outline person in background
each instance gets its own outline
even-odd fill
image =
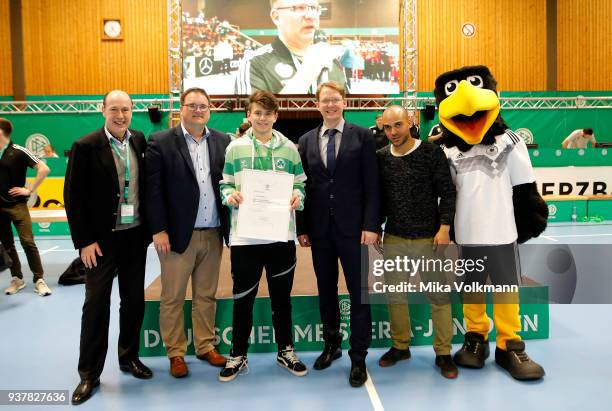
[[[562,146],[564,149],[581,148],[586,148],[589,142],[591,142],[593,148],[595,148],[596,144],[595,136],[592,128],[586,128],[584,129],[579,129],[575,130],[562,142]]]
[[[43,148],[44,154],[42,157],[43,158],[59,158],[59,156],[56,152],[54,148],[51,144],[48,144]]]
[[[251,124],[248,122],[243,122],[237,129],[236,134],[236,138],[240,138],[244,136],[249,129],[251,128]]]
[[[442,129],[439,124],[435,124],[431,129],[428,135],[427,141],[428,141],[435,144],[439,146],[443,145],[443,134]]]
[[[8,119],[0,118],[0,241],[12,260],[11,271],[11,281],[9,287],[5,289],[5,294],[12,295],[26,287],[21,268],[21,263],[15,245],[11,224],[14,225],[27,258],[29,267],[32,273],[35,286],[34,291],[41,296],[50,296],[51,291],[43,279],[43,269],[39,253],[33,237],[32,224],[27,204],[28,197],[35,191],[50,172],[50,168],[27,149],[11,142],[12,124]],[[26,189],[26,172],[28,167],[36,169],[36,176],[32,185]]]
[[[375,125],[374,125],[369,128],[372,132],[374,136],[376,144],[376,151],[388,145],[389,142],[385,134],[383,126],[382,119],[383,113],[376,114],[376,121]]]

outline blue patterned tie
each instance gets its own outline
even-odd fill
[[[335,163],[336,159],[335,152],[335,135],[337,131],[336,129],[328,129],[325,133],[328,137],[327,150],[327,154],[326,158],[327,162],[327,168],[330,175],[333,175],[335,168]]]

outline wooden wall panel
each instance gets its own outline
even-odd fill
[[[109,0],[22,0],[23,9],[24,50],[26,89],[27,95],[82,94],[99,94],[118,87],[131,93],[168,93],[167,31],[166,0],[133,0],[129,1]],[[122,22],[124,33],[123,41],[102,41],[102,18],[119,18]]]
[[[557,5],[557,44],[558,50],[557,61],[558,65],[557,88],[561,90],[612,90],[612,41],[610,37],[609,29],[612,18],[612,2],[608,0],[558,0]]]
[[[466,65],[484,64],[488,66],[498,81],[500,91],[546,90],[546,0],[500,0],[494,1],[478,0],[418,0],[417,6],[418,22],[418,91],[433,91],[435,78],[443,72]],[[461,33],[461,27],[466,21],[476,25],[476,35],[471,38],[464,38]]]
[[[10,25],[9,0],[0,0],[0,96],[7,96],[12,95],[12,63],[11,48]]]

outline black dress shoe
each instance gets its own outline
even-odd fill
[[[455,363],[460,366],[470,368],[483,368],[485,364],[485,360],[489,357],[490,352],[488,343],[482,335],[475,332],[467,332],[465,335],[465,340],[463,345],[460,350],[455,353],[454,358]]]
[[[398,361],[410,359],[411,355],[409,348],[403,350],[392,347],[384,354],[383,354],[379,360],[379,366],[384,367],[389,367],[395,365]]]
[[[152,378],[153,374],[151,370],[146,366],[138,359],[135,359],[125,363],[120,363],[120,370],[127,372],[131,372],[134,377],[141,379],[148,379]]]
[[[359,387],[363,385],[367,379],[367,373],[366,369],[365,360],[360,360],[356,361],[352,361],[350,374],[349,377],[349,382],[352,387]]]
[[[519,340],[511,340],[506,342],[506,350],[503,350],[497,347],[495,353],[495,360],[497,364],[508,371],[512,377],[518,380],[537,380],[543,378],[545,374],[544,369],[537,363],[530,359],[525,350],[525,345],[523,341]]]
[[[324,349],[322,353],[316,360],[313,367],[316,370],[322,370],[329,367],[333,361],[341,357],[342,355],[342,351],[340,347],[335,345],[328,345],[326,344]]]
[[[94,388],[100,386],[100,381],[98,377],[97,379],[93,380],[81,380],[80,382],[74,391],[72,397],[72,405],[78,405],[86,401],[90,398],[93,393]]]

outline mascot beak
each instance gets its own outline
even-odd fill
[[[471,145],[479,144],[499,114],[500,108],[500,104],[496,94],[493,90],[476,87],[470,84],[466,80],[462,80],[459,84],[456,91],[440,103],[439,110],[439,115],[441,123],[449,130],[461,138],[467,143]]]

